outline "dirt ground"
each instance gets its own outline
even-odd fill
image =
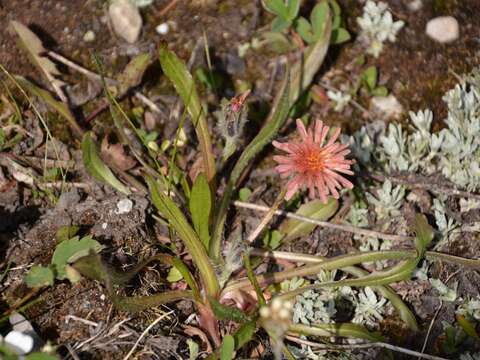
[[[27,24],[43,41],[44,46],[94,71],[93,53],[103,60],[107,76],[117,75],[132,56],[145,51],[155,54],[159,44],[163,41],[187,62],[196,51],[193,68],[205,65],[204,49],[197,44],[207,39],[215,68],[231,81],[225,92],[231,96],[240,82],[253,83],[253,102],[261,104],[272,99],[272,85],[281,78],[275,69],[276,59],[271,53],[249,51],[244,59],[238,56],[237,46],[250,40],[270,23],[272,17],[262,10],[260,1],[234,0],[218,1],[216,5],[205,6],[181,0],[169,11],[164,11],[170,0],[157,0],[142,10],[144,24],[140,38],[133,46],[115,36],[108,22],[106,1],[0,0],[0,62],[10,73],[25,76],[45,86],[41,77],[25,55],[15,44],[15,38],[7,25],[11,19]],[[145,195],[132,196],[133,210],[127,214],[117,216],[115,209],[122,196],[96,183],[83,171],[78,171],[76,181],[87,184],[85,188],[66,191],[55,205],[46,198],[37,198],[29,188],[19,183],[0,189],[0,263],[13,260],[13,268],[0,286],[4,303],[0,303],[0,311],[9,309],[15,301],[29,295],[30,291],[23,283],[24,272],[33,264],[48,264],[56,244],[54,235],[59,226],[80,225],[82,233],[91,235],[105,246],[106,259],[115,266],[126,268],[138,260],[157,253],[166,230],[151,218],[152,209]],[[368,62],[379,69],[379,83],[386,86],[407,110],[433,109],[436,119],[444,118],[447,110],[441,96],[458,82],[457,76],[466,73],[480,62],[480,0],[422,0],[423,7],[415,12],[409,9],[410,0],[388,0],[389,5],[395,17],[407,23],[395,44],[389,44],[378,59],[369,58]],[[120,359],[128,352],[144,329],[164,311],[177,310],[150,330],[136,358],[188,359],[184,321],[193,312],[188,302],[131,315],[114,309],[101,286],[91,281],[82,281],[73,285],[65,281],[34,295],[35,305],[26,309],[25,313],[43,340],[62,345],[59,352],[68,359],[76,352],[84,359]],[[387,319],[381,328],[400,344],[417,350],[421,348],[426,331],[439,304],[429,285],[405,282],[394,286],[416,312],[422,333],[414,335],[402,330],[398,318]],[[293,246],[294,250],[330,256],[355,250],[354,241],[351,235],[331,230],[317,230],[313,236],[318,241],[303,240]],[[358,75],[358,68],[352,62],[363,50],[351,40],[330,50],[318,78],[334,73],[349,80]],[[438,15],[453,15],[460,23],[460,38],[452,44],[437,44],[425,35],[425,22]],[[342,126],[348,134],[370,120],[354,107],[339,115],[320,104],[313,104],[311,113],[322,117],[327,124]],[[125,292],[136,295],[153,293],[170,286],[158,279],[165,269],[160,266],[150,266]],[[140,88],[167,113],[170,105],[163,95],[164,83],[158,65],[153,64]],[[53,117],[50,126],[61,139],[72,139],[67,145],[68,158],[80,163],[81,155],[77,144],[63,124]],[[480,244],[474,236],[462,238],[449,249],[455,255],[473,257],[480,255]],[[274,195],[276,187],[266,170],[265,178],[250,176],[247,185],[265,195],[261,200],[268,203]],[[359,30],[354,18],[361,15],[362,3],[354,0],[341,0],[348,30],[354,35]],[[455,276],[460,289],[468,294],[479,294],[478,272],[461,272]],[[453,322],[454,307],[445,305],[436,322],[428,348],[435,349],[437,338],[442,333],[440,321]],[[80,123],[84,127],[106,134],[109,124],[105,114],[90,123]],[[85,79],[61,65],[67,83],[85,88]],[[164,136],[171,136],[174,129],[166,116],[158,118]],[[166,36],[155,33],[156,25],[169,21],[172,29]],[[452,274],[459,268],[449,265],[439,266],[433,270],[439,274]],[[85,120],[95,107],[78,107],[81,119]],[[260,173],[272,165],[270,156],[258,163]],[[188,165],[194,162],[194,149],[186,149],[184,155]],[[95,34],[94,42],[84,42],[84,34],[91,29]],[[361,95],[358,102],[368,109],[369,98]],[[132,99],[123,101],[122,105],[133,107],[139,104]],[[436,122],[434,129],[443,126]]]

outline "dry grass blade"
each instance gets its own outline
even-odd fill
[[[65,84],[60,80],[54,77],[61,74],[54,63],[48,58],[44,56],[46,50],[43,46],[41,40],[27,27],[21,23],[16,21],[11,21],[10,24],[20,38],[20,46],[26,50],[32,62],[40,69],[42,73],[52,86],[61,100],[66,103],[67,99],[61,88]]]

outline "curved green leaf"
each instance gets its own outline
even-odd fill
[[[362,339],[375,342],[378,341],[383,341],[383,337],[377,333],[372,333],[362,326],[357,324],[347,323],[335,323],[333,324],[317,324],[310,326],[299,324],[294,324],[289,327],[289,331],[302,335],[307,335],[325,337],[329,337],[334,336],[356,338]]]
[[[325,221],[335,214],[338,208],[338,201],[331,197],[326,204],[317,199],[309,202],[303,205],[297,210],[296,215],[304,216],[321,221]],[[282,241],[290,241],[303,236],[309,235],[314,230],[317,225],[294,219],[286,219],[280,226],[279,231],[285,235]]]
[[[243,152],[234,167],[231,173],[215,218],[212,237],[210,243],[209,252],[210,256],[213,260],[218,261],[220,257],[221,239],[222,239],[227,212],[233,195],[241,175],[250,162],[272,139],[277,133],[287,118],[290,107],[289,103],[290,89],[290,79],[288,74],[281,91],[277,97],[276,102],[273,108],[269,119],[254,139],[249,144]]]
[[[93,140],[91,136],[91,132],[87,132],[84,136],[82,143],[82,148],[83,162],[85,167],[89,174],[99,181],[103,183],[107,184],[111,186],[117,190],[127,195],[131,193],[129,189],[119,181],[108,167],[104,163],[98,154],[96,145]]]
[[[200,146],[206,173],[209,182],[211,183],[215,176],[215,161],[212,148],[210,135],[207,122],[195,85],[193,78],[186,66],[172,51],[168,50],[166,44],[161,44],[159,51],[159,59],[163,71],[173,84],[177,92],[182,99],[192,119],[196,132]]]
[[[234,339],[231,335],[227,335],[225,336],[224,336],[220,350],[220,360],[232,360],[234,357],[235,343]]]
[[[203,174],[198,175],[192,188],[189,203],[189,207],[194,228],[200,238],[206,249],[208,249],[210,239],[209,230],[209,222],[211,209],[212,197],[206,176]]]

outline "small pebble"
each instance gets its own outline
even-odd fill
[[[442,16],[429,20],[426,26],[426,34],[432,39],[440,43],[447,43],[455,41],[459,38],[459,26],[458,22],[454,17],[448,16]]]
[[[129,199],[121,199],[117,204],[117,210],[114,212],[117,214],[124,214],[128,213],[132,210],[133,206],[133,202]]]
[[[371,99],[371,107],[373,111],[377,113],[383,117],[387,119],[398,119],[403,112],[403,108],[395,96],[391,95],[384,97],[376,96]]]
[[[84,34],[83,39],[86,42],[91,42],[95,41],[96,37],[95,33],[91,30],[89,30]]]
[[[114,0],[109,7],[109,15],[115,33],[130,43],[136,42],[140,33],[142,26],[142,20],[138,8],[128,0]]]
[[[169,32],[170,28],[168,23],[164,22],[166,23],[159,24],[155,29],[157,33],[161,35],[165,35]]]
[[[32,337],[28,335],[18,331],[10,331],[4,338],[5,343],[6,343],[12,347],[17,351],[19,355],[23,355],[27,354],[32,350],[34,345],[34,341]]]
[[[104,224],[103,222],[101,226],[103,230],[106,230],[108,226],[108,223],[104,222]]]

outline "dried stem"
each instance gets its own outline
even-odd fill
[[[285,217],[314,224],[320,226],[362,235],[372,237],[390,240],[399,242],[404,241],[413,240],[413,237],[401,235],[388,234],[366,229],[356,227],[349,225],[339,224],[335,224],[328,222],[322,221],[312,218],[295,214],[293,213],[280,210],[275,210],[274,214],[277,215],[287,216]],[[264,212],[269,212],[270,208],[269,207],[246,202],[236,201],[235,200],[234,205],[241,208],[245,208],[257,211]]]

